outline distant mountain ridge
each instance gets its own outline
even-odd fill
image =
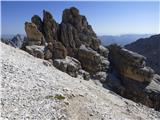
[[[98,36],[98,37],[101,41],[102,45],[106,45],[115,44],[115,43],[119,45],[123,46],[127,44],[131,43],[137,40],[137,39],[144,38],[151,36],[153,34],[125,34],[123,35],[114,35],[116,36],[112,35],[108,35]]]
[[[25,40],[25,35],[19,35],[21,34],[13,35],[9,34],[11,35],[2,35],[1,40],[2,42],[9,45],[13,47],[20,48],[21,48],[23,43]]]
[[[9,40],[10,39],[11,39],[17,35],[17,34],[3,34],[2,33],[1,38]],[[24,34],[18,34],[19,35],[23,38],[27,35]]]
[[[126,49],[127,47],[127,49],[138,53],[145,56],[146,58],[147,56],[147,64],[154,69],[156,73],[160,74],[160,34],[156,34],[158,35],[154,35],[148,38],[142,38],[132,43],[125,46]]]

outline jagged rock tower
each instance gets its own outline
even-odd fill
[[[146,66],[145,61],[145,57],[136,53],[127,50],[121,47],[116,45],[112,45],[107,48],[102,46],[91,26],[89,25],[85,16],[80,15],[79,11],[76,7],[72,7],[63,11],[62,22],[58,24],[50,13],[44,10],[43,13],[43,21],[39,16],[35,15],[31,18],[31,22],[25,22],[25,30],[27,34],[27,39],[23,49],[34,56],[43,59],[50,61],[53,65],[62,71],[65,72],[74,77],[80,77],[87,80],[91,78],[100,80],[114,91],[119,94],[125,97],[144,104],[150,107],[152,107],[158,110],[160,109],[160,77],[154,74],[154,71],[150,68]]]
[[[80,75],[86,79],[89,79],[89,76],[96,78],[97,76],[102,77],[104,82],[106,78],[106,72],[109,66],[109,63],[107,58],[108,54],[108,49],[100,45],[100,41],[97,37],[91,26],[92,25],[89,25],[85,16],[80,15],[79,11],[76,7],[72,7],[69,9],[65,9],[63,12],[62,20],[61,24],[59,24],[54,20],[52,15],[48,12],[44,10],[43,13],[43,21],[38,15],[34,15],[31,19],[32,23],[26,22],[25,25],[25,30],[27,34],[27,38],[28,38],[25,49],[31,54],[37,57],[51,61],[57,68],[65,72],[66,72],[72,76],[76,77]]]

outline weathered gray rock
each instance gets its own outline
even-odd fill
[[[44,54],[44,58],[47,60],[52,59],[52,52],[48,49],[46,50],[45,50]]]
[[[154,110],[142,105],[129,100],[123,98],[111,91],[96,85],[91,81],[83,81],[79,79],[71,77],[68,75],[61,72],[53,67],[46,61],[39,59],[37,59],[18,49],[0,43],[1,49],[2,49],[0,63],[2,65],[1,74],[1,89],[2,87],[1,95],[1,113],[0,120],[28,120],[45,120],[49,119],[62,120],[75,120],[76,117],[79,120],[126,120],[133,120],[137,119],[148,120],[155,120],[160,118],[160,112]]]
[[[71,57],[68,56],[64,59],[55,59],[53,62],[54,66],[61,70],[62,71],[67,73],[73,77],[77,77],[78,73],[81,68],[81,63],[77,60]]]
[[[61,34],[60,39],[61,37],[61,42],[63,43],[66,48],[68,52],[69,56],[75,56],[77,49],[78,48],[80,47],[81,43],[79,39],[77,30],[70,24],[69,23],[63,24],[65,23],[61,23],[60,27],[61,26],[60,32]]]
[[[37,27],[38,30],[42,33],[43,33],[43,22],[39,16],[38,15],[34,15],[31,19],[32,23],[34,23]]]
[[[84,80],[89,80],[90,78],[90,74],[87,72],[81,69],[80,68],[78,75],[79,73],[80,77],[81,75]]]
[[[63,11],[62,20],[62,24],[61,22],[62,29],[68,28],[69,29],[69,33],[67,33],[71,36],[69,36],[69,40],[71,39],[75,40],[75,43],[79,45],[77,45],[75,45],[80,47],[80,45],[83,44],[84,44],[90,47],[95,50],[98,50],[100,44],[98,39],[95,33],[92,29],[92,28],[88,23],[86,17],[79,14],[79,10],[77,8],[73,7],[69,8],[71,9],[66,9]],[[63,34],[63,30],[61,33],[64,37],[66,32],[66,30]],[[79,41],[80,41],[81,44],[79,44]],[[78,42],[76,42],[77,40]],[[74,33],[76,34],[73,34]],[[77,36],[74,36],[75,35]]]
[[[108,66],[109,62],[103,57],[99,55],[101,54],[99,54],[95,51],[90,48],[88,48],[84,45],[82,45],[79,50],[78,53],[78,59],[81,63],[82,64],[82,68],[92,74],[93,74],[100,71],[105,71],[109,65]]]
[[[47,42],[50,42],[55,43],[53,42],[58,40],[58,23],[54,20],[52,14],[47,11],[43,10],[43,25],[44,35]]]
[[[55,42],[53,45],[53,58],[56,59],[65,59],[65,58],[67,55],[67,50],[66,49],[61,42]]]
[[[110,81],[107,83],[111,89],[112,90],[120,95],[124,97],[132,100],[138,103],[141,103],[147,106],[155,109],[159,111],[160,109],[160,76],[156,75],[155,74],[150,82],[151,83],[140,83],[140,82],[129,79],[123,79],[125,80],[118,78],[120,77],[116,77],[116,74],[112,74],[112,79],[110,74],[109,73],[109,77]]]
[[[105,47],[101,45],[100,45],[98,50],[99,54],[105,57],[106,58],[108,58],[109,50]]]
[[[107,78],[107,73],[105,72],[97,72],[93,77],[93,78],[101,81],[102,82],[106,82]]]
[[[69,23],[76,27],[76,29],[80,29],[82,25],[82,19],[80,15],[79,14],[79,10],[77,8],[73,7],[72,7],[68,9],[66,9],[63,11],[62,20],[63,23]]]
[[[113,67],[121,77],[126,78],[128,78],[137,81],[142,82],[146,82],[146,81],[150,82],[153,77],[154,73],[153,75],[154,71],[150,68],[145,66],[145,57],[136,53],[129,51],[119,46],[115,45],[111,45],[109,46],[110,54],[110,60],[111,64]]]
[[[61,24],[59,24],[54,20],[52,14],[47,11],[43,10],[43,22],[39,16],[35,15],[34,15],[31,20],[33,22],[29,24],[35,29],[33,30],[29,26],[28,30],[31,34],[27,34],[28,40],[30,44],[26,44],[29,45],[42,45],[42,41],[45,48],[44,55],[44,59],[48,60],[53,59],[65,59],[67,55],[74,58],[78,59],[81,63],[83,67],[86,72],[82,72],[82,76],[86,76],[86,79],[90,78],[87,76],[89,76],[87,72],[93,74],[100,71],[107,71],[109,64],[107,57],[108,55],[108,50],[100,45],[100,42],[92,28],[88,23],[86,17],[81,15],[78,9],[74,7],[70,7],[72,8],[66,9],[63,11],[62,20]],[[35,36],[34,35],[35,31],[41,34],[46,41],[44,42]],[[86,46],[86,49],[81,49],[80,46],[84,46],[82,45]],[[72,69],[72,66],[68,66],[68,69]],[[76,75],[71,75],[74,76]]]
[[[152,107],[156,109],[156,110],[160,110],[160,77],[154,74],[154,71],[150,68],[145,65],[145,60],[147,59],[143,56],[133,52],[127,50],[119,46],[115,45],[110,45],[109,48],[110,52],[109,53],[110,60],[112,68],[112,72],[108,77],[108,84],[113,91],[119,94],[124,97],[132,100],[136,102],[139,102],[150,107]],[[112,77],[111,75],[112,73]]]
[[[44,59],[44,46],[41,46],[33,45],[31,46],[26,46],[26,52],[27,52],[32,55],[38,58]]]
[[[25,22],[25,30],[27,35],[28,41],[27,40],[28,43],[26,44],[31,45],[41,45],[45,40],[43,34],[38,30],[36,25],[33,23]]]
[[[149,82],[151,83],[145,83],[141,84],[132,80],[127,80],[123,81],[123,85],[125,86],[125,90],[122,95],[124,97],[131,99],[136,102],[139,102],[145,105],[153,108],[157,110],[160,110],[160,76],[156,75],[154,75],[151,81]]]

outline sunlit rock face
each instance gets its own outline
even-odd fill
[[[111,64],[112,70],[112,71],[109,76],[109,81],[108,83],[112,90],[126,98],[130,99],[136,102],[139,102],[150,107],[152,107],[156,109],[156,110],[160,110],[160,76],[156,75],[153,70],[149,67],[147,67],[145,63],[146,59],[144,56],[138,54],[125,49],[117,45],[111,45],[107,48],[109,48],[109,60]]]
[[[64,10],[62,16],[62,21],[60,24],[55,21],[51,13],[47,11],[43,10],[43,19],[36,15],[34,15],[31,19],[32,22],[25,22],[25,30],[27,34],[26,42],[24,45],[24,50],[36,57],[47,60],[60,70],[68,74],[73,77],[79,77],[86,80],[92,79],[100,81],[103,85],[124,97],[128,98],[134,101],[139,102],[155,109],[158,110],[160,109],[160,77],[154,74],[154,71],[145,64],[146,58],[139,54],[132,52],[121,47],[116,45],[112,45],[107,47],[102,46],[100,42],[92,28],[89,24],[86,17],[80,14],[79,9],[73,7]]]
[[[146,66],[145,62],[146,58],[143,56],[138,54],[125,49],[119,46],[115,45],[111,45],[110,47],[109,45],[110,55],[111,63],[113,67],[114,67],[118,74],[119,73],[124,79],[125,77],[136,81],[143,82],[150,82],[153,77],[154,73],[154,72],[151,68]]]
[[[25,29],[27,36],[28,39],[27,44],[30,45],[42,45],[43,40],[44,42],[44,37],[42,33],[38,30],[36,25],[34,23],[26,22],[25,23]]]
[[[76,72],[77,73],[84,74],[81,76],[89,76],[91,75],[94,79],[94,74],[103,71],[106,75],[103,75],[104,82],[107,78],[107,72],[106,74],[106,72],[109,66],[108,57],[107,59],[108,55],[109,52],[107,48],[103,47],[100,43],[100,42],[92,28],[91,25],[89,25],[85,16],[81,15],[78,9],[74,7],[70,7],[72,8],[66,9],[64,10],[62,16],[62,21],[59,25],[54,19],[54,18],[50,12],[43,10],[43,21],[38,15],[34,15],[31,19],[31,23],[27,22],[25,24],[25,30],[27,34],[27,42],[25,50],[36,57],[42,58],[48,60],[53,63],[55,63],[56,59],[64,59],[61,61],[65,61],[67,55],[74,58],[69,59],[73,62],[75,62],[71,60],[77,60],[82,66],[81,70],[78,70],[81,72]],[[34,45],[44,46],[44,50],[40,52],[36,50],[35,46],[34,47],[30,47],[28,46],[32,46]],[[52,64],[56,66],[57,66],[58,69],[63,70],[58,66],[65,67],[66,64],[57,65],[57,62],[56,64]],[[66,72],[72,76],[76,77],[75,72],[72,74],[66,70]],[[44,54],[39,56],[38,52],[39,53]],[[85,48],[84,50],[82,46],[86,47]],[[88,79],[90,77],[84,77]]]

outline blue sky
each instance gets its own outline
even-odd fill
[[[84,15],[87,17],[89,24],[91,24],[95,32],[99,35],[108,35],[131,34],[155,33],[159,33],[159,27],[160,3],[156,2],[157,1],[149,2],[115,2],[117,1],[111,2],[85,2],[72,2],[74,1],[67,2],[59,1],[46,2],[42,1],[37,2],[29,1],[24,2],[24,1],[19,2],[14,1],[14,2],[9,1],[7,2],[3,2],[1,3],[2,29],[2,34],[15,34],[19,33],[21,34],[25,34],[24,27],[24,22],[26,21],[30,21],[31,17],[36,14],[42,17],[42,15],[43,9],[47,10],[52,13],[52,14],[56,21],[60,23],[61,21],[62,11],[66,8],[73,6],[77,7],[80,11],[80,14]]]

